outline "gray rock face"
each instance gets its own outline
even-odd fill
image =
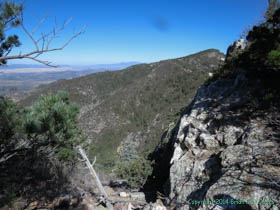
[[[152,203],[154,204],[149,204],[144,207],[143,209],[146,210],[167,210],[167,208],[162,204],[156,203]]]
[[[174,147],[174,151],[171,161],[170,174],[168,184],[170,187],[169,197],[177,209],[279,209],[280,192],[276,185],[271,184],[268,177],[280,177],[280,168],[272,164],[260,165],[265,151],[268,155],[270,149],[280,147],[275,141],[264,140],[264,127],[261,122],[256,119],[246,116],[246,112],[240,108],[247,102],[248,91],[247,86],[248,81],[244,74],[240,73],[235,79],[217,81],[207,86],[203,84],[199,89],[196,96],[188,109],[187,113],[182,116],[175,138],[172,139]]]
[[[243,39],[241,39],[236,41],[228,47],[226,55],[226,60],[227,60],[238,55],[239,54],[247,47],[247,42]]]

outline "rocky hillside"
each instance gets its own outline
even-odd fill
[[[178,118],[178,113],[180,113],[180,109],[191,101],[197,88],[209,77],[209,72],[212,72],[224,58],[224,55],[217,50],[207,50],[202,52],[181,58],[167,60],[149,64],[139,64],[120,71],[103,72],[69,80],[61,81],[54,83],[47,88],[41,90],[22,101],[20,105],[29,105],[37,99],[39,95],[44,94],[57,92],[59,90],[64,90],[68,92],[72,101],[80,106],[80,116],[79,118],[80,126],[85,134],[89,137],[90,147],[90,154],[97,155],[98,163],[106,168],[110,168],[114,165],[117,156],[121,156],[122,160],[128,160],[138,152],[152,151],[159,140],[168,124]]]
[[[206,210],[207,205],[212,208],[216,205],[207,203],[207,201],[221,201],[220,206],[242,209],[278,209],[272,206],[279,206],[280,193],[279,182],[280,169],[279,164],[279,142],[266,136],[272,133],[269,124],[274,120],[271,112],[267,111],[267,113],[254,112],[245,106],[248,101],[249,90],[248,87],[249,82],[244,73],[240,73],[235,79],[217,81],[208,85],[204,85],[200,87],[194,100],[182,116],[177,126],[174,136],[170,139],[169,146],[172,145],[172,151],[167,150],[165,155],[170,157],[170,168],[166,167],[168,171],[169,179],[166,183],[169,196],[173,204],[180,209],[197,209],[199,206]],[[250,203],[243,203],[247,200]],[[264,203],[256,204],[261,201]],[[259,204],[262,208],[258,208]]]

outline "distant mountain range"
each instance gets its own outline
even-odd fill
[[[0,65],[0,70],[10,69],[21,68],[50,68],[44,65],[32,64],[7,64],[9,65],[1,66]]]
[[[140,64],[140,62],[133,61],[131,62],[124,62],[109,64],[102,64],[82,65],[58,65],[58,68],[51,68],[47,66],[43,65],[35,64],[12,64],[0,67],[0,73],[2,69],[3,71],[1,72],[4,72],[4,70],[13,69],[40,69],[49,69],[54,71],[57,69],[63,69],[67,68],[71,69],[80,70],[97,69],[104,70],[118,70],[126,68],[133,65]]]
[[[124,62],[112,64],[97,64],[86,66],[87,68],[92,69],[103,69],[114,70],[118,70],[126,68],[130,66],[137,65],[137,64],[141,64],[141,62],[137,62],[133,61],[134,62]]]
[[[41,85],[45,85],[58,80],[69,79],[79,77],[98,72],[111,71],[120,70],[128,67],[132,65],[139,64],[139,62],[121,62],[123,63],[109,64],[98,64],[87,66],[77,66],[63,65],[56,68],[51,68],[46,66],[33,64],[13,64],[1,67],[0,68],[0,95],[4,95],[16,93],[20,93],[20,98],[24,96],[22,91],[28,91],[33,89]]]

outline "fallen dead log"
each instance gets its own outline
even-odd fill
[[[108,209],[109,210],[113,210],[113,206],[110,200],[109,199],[107,194],[98,176],[93,167],[94,164],[96,160],[96,158],[93,164],[93,165],[92,165],[87,157],[86,153],[85,152],[80,145],[78,148],[77,148],[79,152],[86,164],[89,169],[89,170],[91,174],[94,178],[96,180],[97,186],[101,194],[104,199],[104,203],[105,203]]]

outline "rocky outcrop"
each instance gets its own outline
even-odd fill
[[[248,45],[248,43],[243,39],[241,39],[236,41],[228,47],[226,55],[226,61],[232,58],[237,56],[238,55],[242,52],[244,51],[244,50]]]
[[[279,184],[280,168],[276,161],[275,156],[279,157],[279,142],[274,139],[265,138],[265,132],[267,132],[266,121],[266,117],[257,117],[258,115],[245,107],[249,99],[248,79],[242,71],[235,79],[231,79],[219,80],[208,85],[205,84],[200,87],[193,101],[182,116],[177,126],[174,137],[169,139],[174,151],[170,161],[170,165],[169,179],[164,186],[169,186],[168,193],[171,203],[177,209],[268,209],[279,209],[280,191]],[[274,161],[263,161],[271,157]]]

